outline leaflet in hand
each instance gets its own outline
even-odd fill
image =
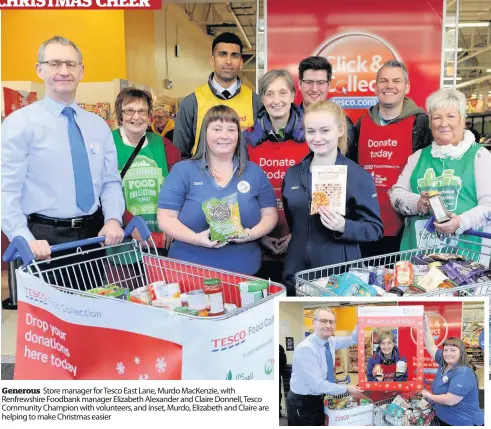
[[[343,165],[334,165],[330,166],[311,166],[312,176],[312,195],[311,214],[318,214],[320,206],[327,206],[341,215],[345,216],[346,212],[346,198],[347,176],[347,166]]]

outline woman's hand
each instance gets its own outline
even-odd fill
[[[195,244],[202,247],[211,248],[219,248],[224,246],[228,243],[226,242],[220,243],[220,242],[216,240],[211,242],[210,237],[210,229],[206,230],[196,234],[196,240]]]
[[[456,230],[460,227],[460,217],[454,213],[449,213],[450,220],[446,222],[442,223],[438,223],[434,222],[435,229],[439,232],[443,234],[454,234]]]
[[[255,240],[255,238],[251,230],[251,229],[246,228],[245,230],[244,228],[244,233],[240,236],[236,238],[231,238],[227,240],[228,242],[233,243],[244,243]]]
[[[423,397],[427,399],[432,400],[432,398],[433,394],[424,389],[423,389],[421,393]]]
[[[276,247],[276,253],[279,255],[286,253],[288,249],[289,243],[291,239],[291,234],[289,234],[277,240]]]
[[[417,209],[419,213],[423,215],[427,214],[430,210],[429,198],[428,197],[428,192],[422,192],[419,199],[417,203]]]
[[[275,255],[279,254],[278,253],[277,248],[277,244],[279,240],[277,238],[266,236],[265,236],[260,239],[260,244],[271,253]]]
[[[330,230],[342,233],[344,232],[345,224],[345,219],[342,215],[338,213],[326,206],[321,206],[319,209],[320,218],[323,225]]]

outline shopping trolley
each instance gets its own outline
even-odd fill
[[[281,284],[270,282],[260,298],[243,306],[239,283],[258,279],[250,276],[176,260],[159,255],[144,220],[135,216],[125,230],[125,242],[115,246],[83,250],[87,246],[93,246],[104,242],[104,236],[50,247],[53,255],[60,251],[75,251],[46,261],[36,261],[26,240],[19,236],[14,239],[4,255],[6,261],[22,259],[22,266],[17,270],[23,275],[18,277],[18,289],[23,288],[22,279],[30,281],[35,278],[42,280],[41,288],[49,285],[48,294],[56,293],[76,299],[83,298],[83,306],[90,309],[90,303],[100,299],[113,309],[117,306],[115,318],[125,319],[124,313],[129,311],[127,306],[131,306],[148,318],[150,325],[154,319],[171,330],[158,333],[158,338],[168,339],[182,347],[184,355],[188,349],[196,357],[183,359],[183,378],[194,379],[229,379],[236,373],[236,378],[247,379],[254,373],[254,378],[272,378],[274,359],[274,298],[285,293],[285,287]],[[217,316],[203,317],[174,311],[175,305],[158,307],[92,293],[91,289],[118,286],[131,292],[157,282],[178,283],[181,294],[186,294],[203,288],[205,279],[221,279],[225,313]],[[255,366],[251,357],[264,356],[264,361],[258,361],[256,366],[260,366],[262,374],[255,369],[249,373],[240,373],[234,369]],[[229,372],[222,375],[219,368],[208,369],[216,362],[216,366],[229,368]],[[138,241],[130,237],[136,227],[142,240]],[[60,295],[53,295],[51,301],[60,301]],[[71,263],[74,256],[83,260]],[[27,298],[19,293],[19,300]],[[197,364],[201,356],[202,365]],[[32,288],[37,286],[34,280]]]
[[[491,246],[486,244],[480,244],[480,252],[467,247],[473,242],[455,237],[445,237],[441,236],[438,244],[423,243],[418,249],[392,253],[379,256],[359,259],[345,263],[341,263],[298,272],[295,276],[297,296],[338,296],[325,286],[328,279],[333,275],[339,275],[354,269],[366,269],[372,267],[393,269],[398,261],[410,261],[413,256],[435,253],[443,253],[458,254],[469,260],[477,262],[483,257],[487,258],[491,257]],[[491,297],[491,282],[486,281],[456,287],[449,289],[439,289],[434,291],[423,293],[417,296],[486,296]],[[491,239],[491,234],[479,231],[469,230],[465,234]],[[432,218],[427,223],[425,228],[431,232]]]
[[[401,416],[395,416],[387,412],[387,408],[394,400],[399,395],[395,394],[387,398],[376,402],[374,402],[373,421],[373,426],[422,426],[422,422],[426,422],[425,426],[434,426],[435,412],[432,407],[430,407],[424,410],[415,410],[411,416],[405,413]]]

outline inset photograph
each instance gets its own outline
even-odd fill
[[[488,351],[484,329],[488,326],[487,300],[477,298],[453,299],[434,301],[376,301],[354,300],[350,301],[318,300],[305,298],[292,301],[280,301],[277,327],[279,343],[280,403],[279,424],[285,426],[484,426],[485,383],[488,378]]]

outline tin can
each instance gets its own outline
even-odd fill
[[[398,261],[395,265],[394,283],[396,287],[399,286],[408,286],[414,283],[413,266],[411,262],[407,261]]]
[[[180,297],[181,299],[181,306],[184,307],[188,307],[188,298],[186,293],[182,293]]]
[[[165,286],[167,298],[179,298],[181,294],[179,283],[175,282],[176,283],[169,283]]]
[[[241,298],[241,307],[252,304],[263,299],[267,295],[268,281],[256,280],[258,281],[247,281],[239,283],[239,286]]]
[[[220,279],[212,278],[214,279],[206,279],[204,282],[204,293],[208,296],[209,304],[209,317],[223,315],[225,314],[224,307],[223,294],[223,290],[222,283]]]
[[[188,308],[192,310],[196,310],[200,311],[206,309],[207,307],[207,298],[202,289],[198,290],[191,291],[187,293],[188,301]]]

